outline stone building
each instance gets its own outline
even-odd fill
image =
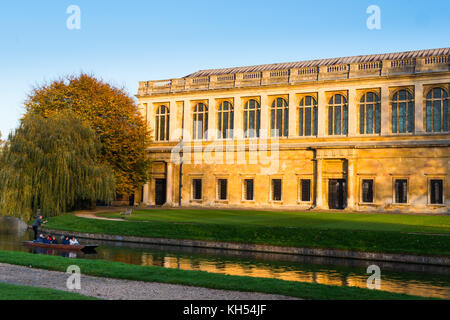
[[[311,209],[342,209],[353,211],[449,212],[450,197],[449,178],[450,143],[448,99],[450,82],[450,48],[350,57],[199,71],[179,79],[140,82],[138,96],[140,109],[152,129],[154,141],[149,149],[149,155],[154,161],[150,181],[144,186],[139,200],[146,205],[260,208]]]

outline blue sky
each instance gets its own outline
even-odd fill
[[[0,2],[0,129],[4,138],[9,131],[17,126],[18,120],[24,112],[23,102],[32,87],[63,75],[84,72],[92,73],[118,86],[122,86],[131,94],[135,94],[139,81],[180,77],[201,69],[238,66],[365,54],[446,47],[450,46],[450,1],[372,0],[311,1],[291,0],[262,1],[246,0],[171,1],[133,0],[123,1],[85,0],[49,0],[31,1],[16,0]],[[369,30],[366,26],[367,15],[366,10],[369,5],[378,5],[381,10],[381,30]],[[81,30],[68,30],[65,23],[69,16],[66,12],[69,5],[78,5],[81,10]]]

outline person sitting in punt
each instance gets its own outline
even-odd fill
[[[49,236],[45,238],[44,237],[43,242],[45,244],[51,244],[51,240],[49,239],[51,239]]]
[[[65,236],[63,240],[63,244],[66,245],[70,245],[70,240],[68,236]]]
[[[51,240],[51,244],[58,244],[57,238],[55,237],[51,237],[52,239]]]
[[[79,243],[75,237],[72,237],[70,240],[70,245],[79,245]]]
[[[45,238],[44,238],[43,234],[39,234],[41,235],[35,240],[32,242],[39,243],[44,243]]]

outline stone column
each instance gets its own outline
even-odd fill
[[[324,193],[323,186],[323,159],[317,159],[317,182],[316,180],[317,188],[317,193],[316,204],[317,208],[324,208],[323,197],[323,191]]]
[[[209,98],[208,101],[208,138],[207,140],[213,141],[217,139],[217,127],[218,129],[217,122],[217,113],[216,102],[214,98]]]
[[[387,86],[382,86],[381,89],[381,135],[388,135],[391,133],[390,118],[389,113],[390,115],[389,108],[390,110],[389,91],[389,87]]]
[[[173,192],[173,164],[170,162],[167,163],[166,183],[167,192],[166,193],[166,205],[171,206],[173,205],[173,196],[172,198]]]
[[[318,137],[323,137],[327,135],[326,129],[327,125],[326,126],[328,119],[327,104],[325,90],[323,89],[319,89],[318,92]]]
[[[244,130],[243,121],[243,110],[242,101],[240,96],[234,96],[234,102],[233,100],[234,106],[234,126],[233,137],[238,140],[243,139],[243,128]]]
[[[149,182],[148,195],[148,204],[151,205],[155,205],[155,179],[153,178],[151,178]]]
[[[418,83],[420,84],[415,84],[414,93],[415,93],[414,97],[415,107],[415,132],[418,133],[423,133],[424,131],[424,127],[423,106],[423,84]]]
[[[262,139],[266,139],[271,136],[270,131],[270,114],[269,97],[266,95],[261,95],[261,120],[260,118],[261,124],[261,137]]]
[[[347,207],[350,209],[354,209],[358,199],[357,192],[357,187],[356,185],[357,183],[355,167],[355,161],[352,157],[347,160],[347,169],[348,191],[348,203]]]
[[[290,93],[289,96],[289,102],[288,100],[289,108],[289,137],[294,137],[298,136],[297,125],[297,103],[295,93]]]
[[[357,111],[358,105],[356,97],[356,90],[357,89],[353,88],[348,90],[348,136],[352,137],[357,135],[358,119],[358,113]]]
[[[143,192],[143,202],[145,205],[149,205],[149,183],[147,183],[144,185]]]

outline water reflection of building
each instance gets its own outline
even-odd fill
[[[192,259],[174,256],[167,256],[155,259],[151,254],[144,254],[141,261],[142,265],[156,266],[163,266],[167,268],[198,271],[203,271],[213,273],[240,276],[246,276],[277,279],[288,281],[304,282],[340,286],[347,286],[363,288],[367,288],[366,282],[369,275],[361,275],[330,270],[320,270],[316,271],[304,270],[287,271],[282,268],[276,268],[270,265],[252,265],[220,261],[211,261],[206,259],[196,258]],[[442,287],[431,285],[426,285],[412,281],[397,280],[386,277],[382,279],[382,290],[398,293],[431,297],[450,298],[450,292]]]

